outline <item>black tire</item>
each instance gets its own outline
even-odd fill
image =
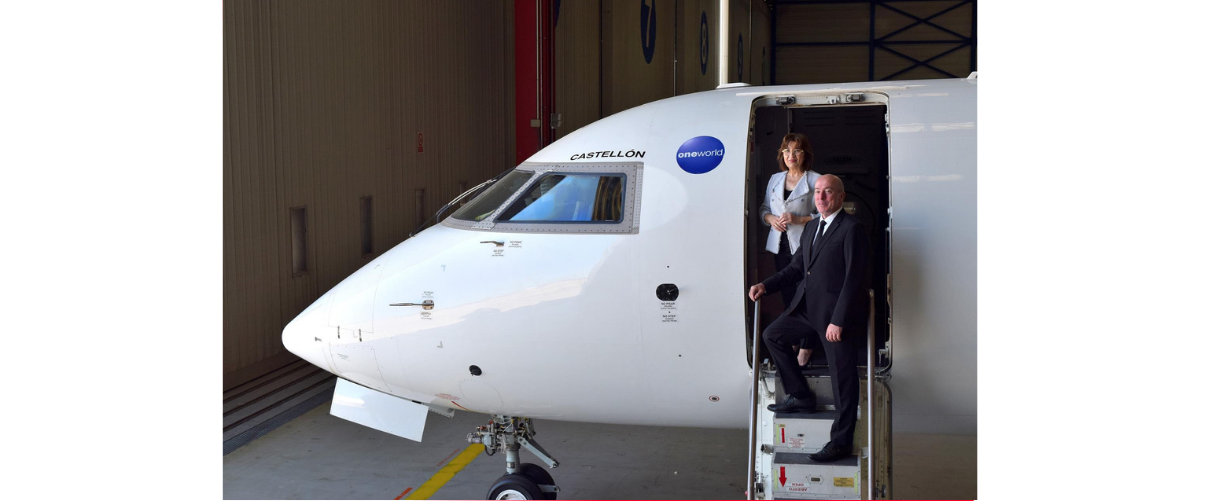
[[[549,473],[539,465],[530,463],[522,463],[519,468],[518,474],[523,476],[534,482],[538,486],[539,484],[556,486],[555,482]],[[551,500],[557,499],[557,492],[543,492],[544,499]]]
[[[492,500],[508,499],[539,500],[544,499],[540,490],[536,484],[525,476],[514,474],[509,474],[500,477],[490,489],[487,499]]]

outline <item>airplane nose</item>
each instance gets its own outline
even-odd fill
[[[285,348],[290,352],[312,363],[311,356],[307,352],[313,342],[308,343],[302,342],[305,335],[304,330],[295,319],[287,325],[284,330],[282,336],[282,341]]]
[[[282,343],[288,351],[314,365],[324,369],[330,371],[326,358],[325,351],[328,342],[325,338],[325,315],[326,311],[325,304],[316,304],[308,308],[291,321],[284,329],[282,335]]]

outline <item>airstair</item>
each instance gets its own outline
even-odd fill
[[[886,368],[878,368],[874,362],[874,303],[872,290],[866,366],[860,366],[860,398],[853,453],[848,457],[827,463],[812,462],[808,455],[819,451],[829,440],[830,427],[837,414],[827,367],[804,369],[805,379],[819,402],[816,413],[776,413],[768,410],[767,406],[786,397],[777,377],[777,371],[770,367],[770,362],[760,363],[763,357],[760,348],[760,301],[754,305],[753,360],[759,362],[752,368],[753,384],[750,406],[750,430],[747,499],[891,499],[891,399]]]

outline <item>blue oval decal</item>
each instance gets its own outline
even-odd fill
[[[687,172],[694,174],[701,174],[709,172],[717,167],[722,161],[724,154],[724,144],[716,138],[709,136],[698,136],[684,142],[680,147],[677,153],[677,161],[680,167]]]

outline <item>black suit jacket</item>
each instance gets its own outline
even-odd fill
[[[789,266],[765,281],[764,285],[768,293],[778,292],[784,283],[799,282],[793,303],[788,306],[784,314],[790,314],[803,302],[804,312],[815,330],[823,336],[830,323],[842,327],[844,332],[861,332],[865,330],[869,303],[868,294],[870,280],[870,240],[864,227],[857,219],[841,211],[834,220],[833,225],[813,244],[813,239],[819,227],[819,218],[808,222],[801,237],[801,243]]]

